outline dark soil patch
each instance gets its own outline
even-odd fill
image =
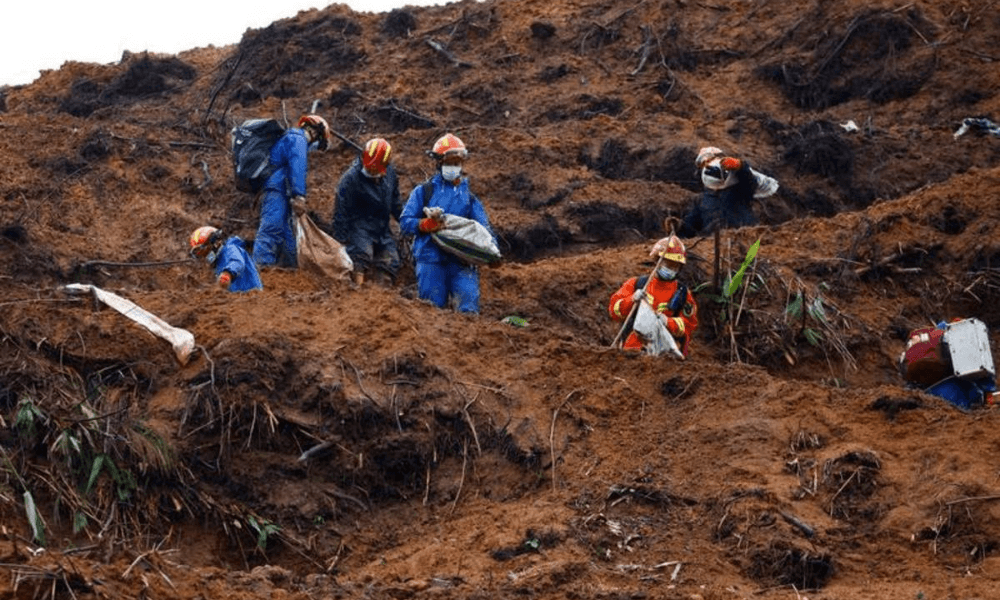
[[[800,108],[812,110],[833,106],[852,99],[861,98],[880,103],[907,98],[919,91],[935,72],[937,62],[933,50],[915,44],[919,38],[933,39],[933,28],[913,9],[906,13],[872,11],[856,16],[849,22],[838,24],[839,33],[831,35],[825,26],[803,41],[801,48],[813,48],[811,60],[786,62],[762,66],[756,71],[759,77],[777,83],[788,99]],[[826,20],[821,16],[815,24]]]
[[[406,10],[397,8],[390,11],[382,22],[381,33],[392,38],[408,37],[418,26],[418,22],[413,13]]]

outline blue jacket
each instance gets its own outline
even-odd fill
[[[270,164],[276,168],[265,184],[264,189],[279,192],[290,197],[306,195],[306,177],[308,144],[304,130],[297,128],[289,128],[272,147],[270,153]]]
[[[469,189],[468,180],[463,177],[458,185],[447,182],[438,173],[430,180],[433,186],[431,197],[427,202],[423,196],[423,185],[419,185],[412,191],[400,217],[400,229],[403,234],[415,236],[412,251],[414,260],[418,262],[430,262],[439,263],[458,259],[441,250],[428,234],[420,233],[418,227],[420,221],[424,218],[423,208],[437,206],[442,208],[445,213],[475,220],[489,230],[493,234],[486,212],[481,202]]]
[[[214,264],[216,279],[224,271],[228,271],[232,278],[229,288],[230,292],[243,292],[263,288],[257,268],[249,253],[246,251],[243,240],[237,236],[230,236],[218,251]]]
[[[371,240],[382,241],[392,236],[389,226],[390,217],[398,221],[403,207],[399,191],[397,174],[393,166],[389,165],[384,176],[380,178],[370,178],[363,173],[360,159],[356,159],[350,168],[344,173],[339,181],[333,222],[334,238],[343,243],[348,243],[352,232],[363,231]]]

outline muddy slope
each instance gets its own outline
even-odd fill
[[[1000,18],[989,7],[957,2],[861,3],[540,2],[513,0],[360,14],[336,4],[247,32],[239,45],[167,55],[129,55],[109,66],[68,62],[29,85],[0,90],[0,445],[0,587],[11,597],[340,598],[344,597],[733,598],[989,598],[994,594],[1000,533],[994,409],[964,412],[901,384],[893,364],[910,329],[952,316],[978,316],[998,343],[1000,140],[978,131],[952,136],[966,116],[1000,117],[996,60]],[[252,240],[259,207],[233,186],[227,150],[229,128],[246,117],[294,119],[315,104],[338,132],[357,143],[378,134],[391,140],[406,193],[432,173],[424,152],[442,131],[454,131],[471,147],[471,184],[484,200],[508,261],[482,273],[483,314],[463,317],[418,302],[409,269],[396,288],[330,286],[297,272],[266,271],[264,292],[241,297],[214,290],[202,265],[184,262],[186,234],[207,222]],[[618,330],[606,315],[607,300],[625,278],[648,271],[647,248],[699,193],[692,159],[703,144],[719,145],[781,181],[780,192],[758,205],[762,225],[728,232],[719,240],[691,238],[686,282],[697,291],[702,322],[685,363],[629,356],[607,349]],[[57,289],[73,281],[106,287],[194,334],[199,348],[194,360],[180,366],[169,347],[114,313]],[[336,182],[354,154],[346,143],[311,159],[309,199],[315,220],[329,226]],[[762,249],[736,296],[725,297],[711,284],[735,271],[758,238]],[[513,314],[529,321],[524,329],[501,322]]]

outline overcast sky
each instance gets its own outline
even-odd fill
[[[332,3],[323,0],[155,0],[150,2],[139,0],[4,0],[0,15],[3,25],[0,31],[0,86],[26,84],[36,79],[42,70],[58,69],[67,60],[105,64],[119,61],[124,50],[175,54],[182,51],[211,45],[222,46],[237,43],[248,28],[262,28],[279,19],[295,16],[301,10],[325,7]],[[444,4],[446,0],[345,0],[354,11],[387,12],[397,7]]]

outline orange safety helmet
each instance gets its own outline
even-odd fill
[[[331,137],[331,131],[327,121],[320,116],[315,114],[308,114],[301,117],[297,123],[298,128],[310,127],[318,134],[319,150],[325,150],[328,148]]]
[[[203,258],[209,254],[221,241],[222,233],[219,229],[211,226],[202,226],[193,231],[189,238],[190,252],[193,257],[199,258]]]
[[[686,264],[686,250],[684,244],[675,234],[666,239],[666,243],[659,252],[659,256],[666,260],[674,261],[682,264]],[[660,247],[660,241],[656,244]]]
[[[431,151],[432,156],[440,160],[449,155],[456,154],[464,159],[468,156],[468,152],[464,142],[452,133],[447,133],[435,142]]]
[[[373,138],[366,143],[362,153],[361,161],[363,166],[368,173],[379,175],[384,175],[391,160],[392,149],[388,141],[382,138]]]

